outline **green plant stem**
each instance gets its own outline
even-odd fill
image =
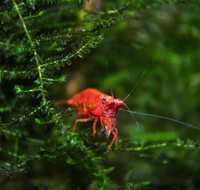
[[[14,1],[16,0],[12,0],[14,6],[18,15],[23,28],[26,35],[33,51],[34,58],[36,63],[38,73],[40,84],[40,90],[42,97],[43,102],[45,105],[46,101],[46,98],[44,92],[44,84],[43,80],[41,67],[39,59],[39,56],[35,48],[35,45],[33,40],[32,39],[29,31],[24,20],[23,16],[22,16],[18,6],[16,2]]]

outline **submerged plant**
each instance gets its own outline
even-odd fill
[[[194,24],[199,17],[198,11],[196,7],[199,3],[180,0],[174,1],[165,1],[121,0],[106,2],[101,1],[102,7],[94,10],[85,7],[87,3],[75,0],[25,0],[3,0],[0,6],[0,128],[0,183],[5,185],[5,189],[45,188],[55,189],[144,189],[152,184],[160,184],[153,177],[149,177],[142,173],[136,166],[147,169],[149,173],[153,171],[163,171],[157,166],[153,166],[151,163],[147,166],[138,162],[146,156],[153,162],[158,160],[166,165],[174,160],[178,163],[177,170],[184,165],[190,173],[189,163],[194,170],[193,162],[184,162],[184,156],[188,156],[187,151],[193,154],[194,161],[198,161],[199,142],[191,139],[183,141],[176,132],[144,133],[131,126],[131,130],[138,136],[132,139],[131,133],[128,141],[126,137],[120,138],[119,143],[111,153],[105,147],[105,142],[101,140],[101,134],[97,136],[98,140],[94,141],[90,134],[90,128],[83,128],[84,132],[74,133],[70,129],[73,124],[72,120],[68,113],[73,114],[72,110],[62,111],[55,106],[55,101],[65,96],[63,90],[57,93],[59,87],[68,84],[68,79],[73,70],[79,70],[82,64],[89,74],[89,83],[103,89],[119,88],[119,93],[123,94],[125,88],[130,87],[129,83],[117,85],[127,77],[127,71],[153,67],[156,76],[162,77],[163,73],[158,71],[153,62],[162,62],[163,56],[171,63],[173,63],[174,71],[178,71],[180,60],[194,60],[199,58],[199,52],[192,49],[199,38],[199,26]],[[180,39],[189,37],[192,47],[189,56],[178,56],[175,51],[176,47],[174,41],[167,40],[167,47],[173,49],[175,53],[168,51],[160,43],[164,43],[165,37],[170,33],[165,34],[165,28],[172,19],[156,13],[161,8],[171,4],[189,12],[179,15],[181,24],[176,26]],[[152,102],[156,104],[156,98],[153,82],[146,84],[151,95],[147,97],[141,95],[142,99],[137,98],[137,102],[142,107],[147,98],[152,97]],[[110,60],[112,71],[106,75],[101,69],[102,65]],[[129,122],[119,122],[121,130]],[[133,59],[141,61],[141,65],[132,64]],[[149,11],[155,13],[155,17],[148,17]],[[194,76],[196,83],[192,85],[198,84],[198,77]],[[180,149],[181,154],[176,154],[176,149]],[[120,45],[120,53],[115,51]],[[122,60],[121,54],[128,58]],[[151,62],[146,66],[143,62]],[[155,32],[158,36],[150,35]],[[160,27],[164,21],[166,25]],[[195,105],[199,105],[195,98]],[[199,171],[197,166],[194,172]],[[188,182],[184,187],[188,185],[192,178]],[[148,13],[146,18],[144,12]],[[147,29],[150,36],[146,34]],[[123,169],[124,173],[119,170]],[[126,47],[122,47],[124,43]],[[141,180],[140,176],[144,176]]]

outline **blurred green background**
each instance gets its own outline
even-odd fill
[[[131,110],[157,114],[167,116],[181,120],[197,126],[199,125],[199,119],[200,103],[199,99],[200,85],[200,56],[199,52],[200,48],[200,26],[199,22],[200,16],[199,8],[179,6],[164,4],[156,10],[150,8],[144,11],[139,12],[132,10],[126,15],[126,19],[120,21],[110,30],[106,31],[105,38],[100,46],[77,65],[72,66],[73,69],[70,75],[73,85],[81,85],[77,88],[82,89],[89,87],[94,87],[122,99],[133,89],[134,90],[127,100],[127,104]],[[135,182],[148,181],[153,185],[149,189],[199,189],[199,178],[198,174],[200,169],[199,163],[200,159],[198,149],[195,145],[194,140],[199,140],[200,131],[182,126],[176,124],[168,121],[150,118],[139,117],[120,111],[118,114],[117,125],[119,132],[120,140],[124,141],[128,141],[139,146],[142,145],[147,146],[147,150],[126,152],[126,148],[122,144],[118,151],[114,151],[108,155],[109,163],[114,164],[115,169],[112,173],[112,179],[119,185],[129,182],[134,183]],[[80,74],[81,80],[75,78]],[[130,185],[130,189],[137,188]],[[136,122],[139,123],[137,127]]]

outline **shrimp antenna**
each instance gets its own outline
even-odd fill
[[[136,123],[136,126],[139,127],[140,127],[140,124],[134,114],[130,114],[130,115]],[[131,113],[131,110],[128,106],[127,104],[126,106],[129,112],[130,111]]]
[[[192,125],[192,124],[181,121],[174,118],[169,117],[155,114],[141,112],[133,111],[124,109],[120,109],[127,112],[131,114],[138,115],[136,116],[148,117],[160,119],[165,120],[178,124],[177,126],[185,126],[183,127],[191,128],[195,129],[200,130],[200,127]]]
[[[110,92],[111,96],[114,97],[113,89],[111,87]]]
[[[136,82],[134,86],[130,91],[127,96],[122,100],[125,101],[126,101],[131,94],[136,90],[138,86],[141,82],[141,81],[143,78],[143,77],[146,73],[146,69],[145,69],[139,73],[136,78]]]

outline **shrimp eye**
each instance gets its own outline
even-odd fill
[[[106,97],[103,96],[102,99],[101,99],[103,104],[107,103],[106,102]]]

